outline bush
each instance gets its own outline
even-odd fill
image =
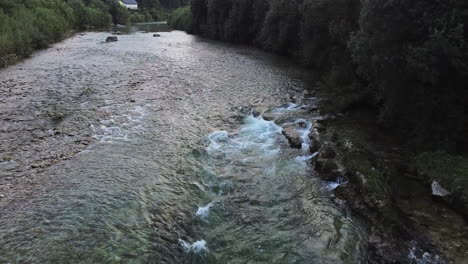
[[[189,6],[179,8],[173,11],[170,17],[168,22],[170,26],[176,29],[183,30],[188,30],[188,28],[191,23],[191,11]]]
[[[112,1],[109,5],[109,12],[112,17],[112,20],[114,24],[119,24],[124,25],[128,24],[130,20],[130,16],[128,11],[127,9],[116,2]]]
[[[131,14],[130,15],[130,22],[133,23],[140,23],[145,22],[147,21],[144,14],[140,13],[133,13]]]
[[[86,3],[81,0],[22,0],[14,1],[4,0],[0,2],[0,67],[4,66],[12,62],[17,58],[28,56],[35,49],[47,47],[48,45],[61,39],[72,29],[85,29],[90,27],[99,28],[108,27],[113,20],[114,23],[125,24],[128,22],[128,11],[112,0],[87,0]]]
[[[88,6],[85,10],[86,23],[84,24],[87,26],[98,28],[102,28],[110,26],[112,22],[112,18],[111,15],[103,10],[98,9],[89,7]]]

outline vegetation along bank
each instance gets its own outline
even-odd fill
[[[101,29],[107,28],[113,24],[120,24],[124,25],[130,22],[145,22],[166,20],[171,9],[187,4],[186,0],[173,1],[167,0],[138,0],[138,10],[129,10],[121,5],[117,0],[0,0],[0,67],[3,67],[29,55],[35,50],[43,48],[62,39],[74,30]]]

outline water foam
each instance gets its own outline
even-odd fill
[[[320,153],[318,152],[316,152],[310,155],[301,155],[296,157],[295,160],[299,162],[304,162],[308,161],[312,159]]]
[[[265,158],[271,158],[277,156],[279,152],[279,148],[275,141],[281,133],[282,128],[278,126],[272,121],[267,121],[260,117],[256,117],[250,115],[245,118],[245,126],[237,132],[230,134],[225,131],[216,131],[209,134],[205,140],[208,143],[205,149],[209,155],[215,158],[224,158],[228,155],[234,160],[243,161],[237,158],[239,156],[256,153],[255,157],[261,156]]]
[[[129,110],[123,114],[119,116],[115,115],[111,115],[109,119],[101,120],[98,128],[90,126],[94,133],[94,138],[98,139],[100,143],[112,143],[130,141],[133,134],[142,132],[144,130],[143,121],[146,114],[144,108],[140,106],[137,106],[133,109]]]
[[[209,253],[209,250],[207,246],[205,245],[207,244],[205,240],[199,240],[191,244],[181,239],[179,239],[179,243],[180,245],[186,253],[194,253],[200,255],[205,255]]]
[[[422,257],[417,257],[416,251],[417,252],[418,251],[416,246],[414,242],[413,245],[410,249],[408,254],[408,258],[412,263],[419,264],[445,264],[446,262],[441,259],[438,255],[433,255],[427,252],[425,252],[420,256]]]
[[[346,179],[340,176],[339,178],[338,178],[334,181],[325,181],[323,182],[324,186],[323,189],[325,189],[327,191],[332,191],[336,189],[337,187],[342,185],[347,184],[347,183]]]
[[[214,202],[211,202],[205,206],[201,207],[199,207],[196,213],[196,216],[200,218],[200,219],[204,221],[208,221],[208,218],[210,213],[210,209],[214,206]]]

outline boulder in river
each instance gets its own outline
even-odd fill
[[[153,34],[153,37],[160,37],[162,35],[158,34]]]
[[[114,42],[118,41],[118,40],[117,36],[109,36],[106,38],[106,42]]]
[[[291,147],[300,149],[302,146],[302,141],[301,136],[297,130],[293,127],[291,126],[287,126],[289,127],[283,128],[282,133],[288,140],[289,143]]]

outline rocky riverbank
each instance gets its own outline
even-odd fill
[[[280,115],[274,110],[268,110],[261,114],[264,119],[273,121],[283,127],[282,134],[287,138],[291,148],[303,148],[305,143],[310,145],[311,163],[317,177],[330,185],[332,201],[344,211],[363,222],[368,234],[368,251],[365,259],[370,263],[468,263],[468,226],[466,220],[467,163],[465,158],[442,153],[414,153],[395,135],[375,124],[374,110],[358,107],[337,113],[329,109],[338,109],[331,100],[323,99],[328,95],[323,95],[284,105]],[[434,188],[435,184],[443,190],[444,198]],[[308,141],[303,138],[304,131],[310,131]],[[309,120],[313,123],[310,128],[303,120]]]
[[[325,109],[330,109],[331,101],[323,100],[317,104],[320,110],[310,135],[312,152],[318,152],[312,161],[318,176],[326,181],[337,182],[333,197],[336,204],[364,221],[369,231],[369,251],[367,258],[370,263],[468,263],[468,226],[466,222],[466,186],[467,172],[466,159],[446,154],[415,154],[402,144],[402,140],[376,125],[372,109],[357,108],[346,111],[342,114],[333,114]],[[430,184],[439,181],[448,191],[449,195],[445,197],[434,196]]]

